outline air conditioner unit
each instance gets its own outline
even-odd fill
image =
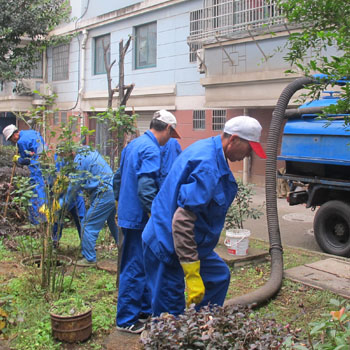
[[[197,71],[200,73],[206,73],[205,56],[205,52],[203,48],[196,50],[197,64]]]

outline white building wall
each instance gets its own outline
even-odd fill
[[[202,101],[204,90],[200,83],[200,75],[197,71],[196,63],[189,63],[189,47],[186,42],[189,34],[190,11],[201,6],[202,1],[198,0],[192,1],[148,1],[148,3],[166,3],[167,6],[154,8],[150,11],[145,10],[122,20],[116,18],[114,22],[101,26],[97,25],[88,28],[88,39],[86,43],[85,75],[84,94],[90,98],[94,96],[107,96],[107,79],[106,74],[94,75],[94,37],[110,33],[111,43],[111,63],[115,58],[116,62],[112,69],[112,86],[117,87],[119,80],[119,69],[118,65],[119,55],[119,41],[123,40],[125,44],[129,36],[134,34],[134,27],[156,21],[157,25],[157,63],[156,67],[140,69],[134,69],[134,45],[132,41],[125,59],[125,85],[135,83],[134,93],[139,89],[159,89],[160,95],[163,86],[174,86],[176,97],[188,96],[197,97]],[[73,39],[70,46],[69,81],[52,82],[52,52],[48,52],[48,64],[49,80],[58,96],[57,103],[65,107],[74,106],[78,95],[78,85],[81,51],[82,34]],[[113,9],[109,1],[90,0],[88,10],[83,20],[89,17],[95,7],[99,6],[100,10],[96,12],[96,16],[102,11],[113,11],[121,7],[121,3],[115,4]],[[127,6],[137,3],[137,1],[123,1],[123,5]],[[149,106],[145,106],[146,110],[152,106],[152,102],[150,98]],[[79,0],[80,6],[84,7],[83,1]],[[75,6],[75,11],[78,11],[79,6]],[[175,107],[181,109],[180,105]]]

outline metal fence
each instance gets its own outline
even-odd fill
[[[189,42],[201,41],[199,40],[220,36],[228,36],[240,31],[246,31],[252,29],[259,28],[264,26],[284,23],[284,18],[281,12],[277,7],[277,1],[271,0],[205,0],[203,9],[190,12],[190,33]]]

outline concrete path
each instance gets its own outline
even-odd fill
[[[277,201],[278,214],[282,244],[283,245],[293,246],[320,252],[321,250],[314,238],[313,231],[313,220],[315,212],[310,209],[308,209],[303,205],[290,206],[285,198],[278,198]],[[264,204],[264,214],[261,218],[256,220],[250,219],[244,223],[244,228],[251,230],[251,237],[253,237],[269,241],[266,214],[266,205],[265,188],[261,187],[254,187],[253,206],[255,207]]]

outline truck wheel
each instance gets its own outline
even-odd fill
[[[316,240],[321,249],[327,253],[340,256],[350,257],[350,205],[344,202],[335,200],[324,203],[318,210],[314,219],[314,232]]]

